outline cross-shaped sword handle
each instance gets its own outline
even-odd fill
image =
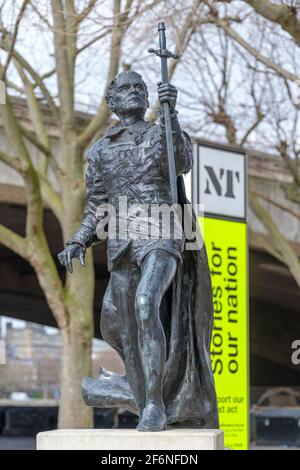
[[[161,66],[162,80],[163,84],[168,82],[168,78],[167,59],[171,58],[178,59],[180,55],[176,55],[169,51],[168,51],[166,47],[165,24],[164,22],[160,22],[158,25],[159,39],[159,49],[148,48],[148,53],[153,53],[157,55],[157,56],[161,58]]]
[[[149,48],[148,51],[149,53],[153,53],[157,55],[158,57],[162,57],[178,59],[180,56],[173,53],[165,49],[157,49]]]

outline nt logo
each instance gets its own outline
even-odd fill
[[[217,175],[213,167],[205,165],[205,169],[207,173],[208,177],[206,180],[206,185],[205,194],[211,194],[211,185],[212,185],[217,195],[222,197],[223,196],[227,198],[231,198],[235,199],[236,197],[234,193],[234,184],[235,178],[238,183],[240,182],[240,174],[238,171],[226,170],[226,171],[222,168],[220,168],[219,173],[219,178]]]

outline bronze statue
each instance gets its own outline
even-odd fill
[[[176,110],[177,89],[165,80],[158,84],[158,94],[162,109],[159,124],[145,121],[144,116],[149,105],[147,88],[141,76],[133,71],[121,72],[111,83],[106,97],[109,108],[118,116],[120,123],[109,130],[106,135],[87,151],[88,165],[86,178],[87,192],[87,203],[82,223],[59,257],[60,262],[72,273],[72,258],[78,258],[84,266],[85,249],[107,235],[108,268],[110,279],[103,301],[100,324],[102,336],[118,353],[124,361],[126,374],[122,376],[103,369],[98,378],[84,378],[82,388],[86,403],[91,406],[106,407],[121,406],[139,415],[138,431],[160,431],[166,429],[168,422],[210,428],[218,428],[218,414],[214,383],[209,354],[213,315],[210,277],[204,243],[193,250],[186,250],[188,236],[175,209],[169,237],[162,236],[164,229],[161,217],[151,217],[151,206],[169,207],[178,200],[179,209],[188,204],[182,175],[192,168],[192,145],[189,137],[180,127]],[[114,209],[114,222],[117,229],[113,237],[105,231],[110,221],[106,208],[108,204]],[[193,212],[188,213],[194,229],[198,222]],[[120,199],[126,199],[127,209],[125,214],[120,208]],[[155,52],[166,60],[166,47]],[[174,159],[173,176],[170,170],[170,156]],[[149,228],[155,228],[155,237],[149,235]],[[123,228],[127,221],[126,235]],[[172,148],[170,153],[170,134]]]

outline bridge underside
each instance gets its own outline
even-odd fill
[[[299,367],[293,365],[291,361],[291,343],[300,337],[299,316],[300,294],[296,284],[285,266],[252,243],[250,237],[249,271],[250,293],[250,353],[251,385],[260,386],[299,385],[300,374]],[[34,271],[29,264],[17,255],[0,245],[0,313],[14,318],[56,327],[56,323],[47,304],[40,288]],[[100,338],[99,324],[101,301],[107,285],[109,275],[106,268],[106,250],[105,244],[100,244],[94,249],[95,259],[96,288],[94,316],[95,322],[95,336]],[[25,211],[22,205],[0,204],[1,220],[5,220],[7,226],[23,236],[25,217]],[[45,212],[45,226],[52,252],[55,256],[63,247],[60,229],[54,216],[49,210]],[[64,278],[64,270],[57,264],[60,274]]]

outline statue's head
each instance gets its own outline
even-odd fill
[[[144,115],[149,105],[147,87],[140,74],[134,71],[124,71],[117,75],[112,81],[108,89],[106,100],[110,109],[119,116],[126,114],[140,114]]]

